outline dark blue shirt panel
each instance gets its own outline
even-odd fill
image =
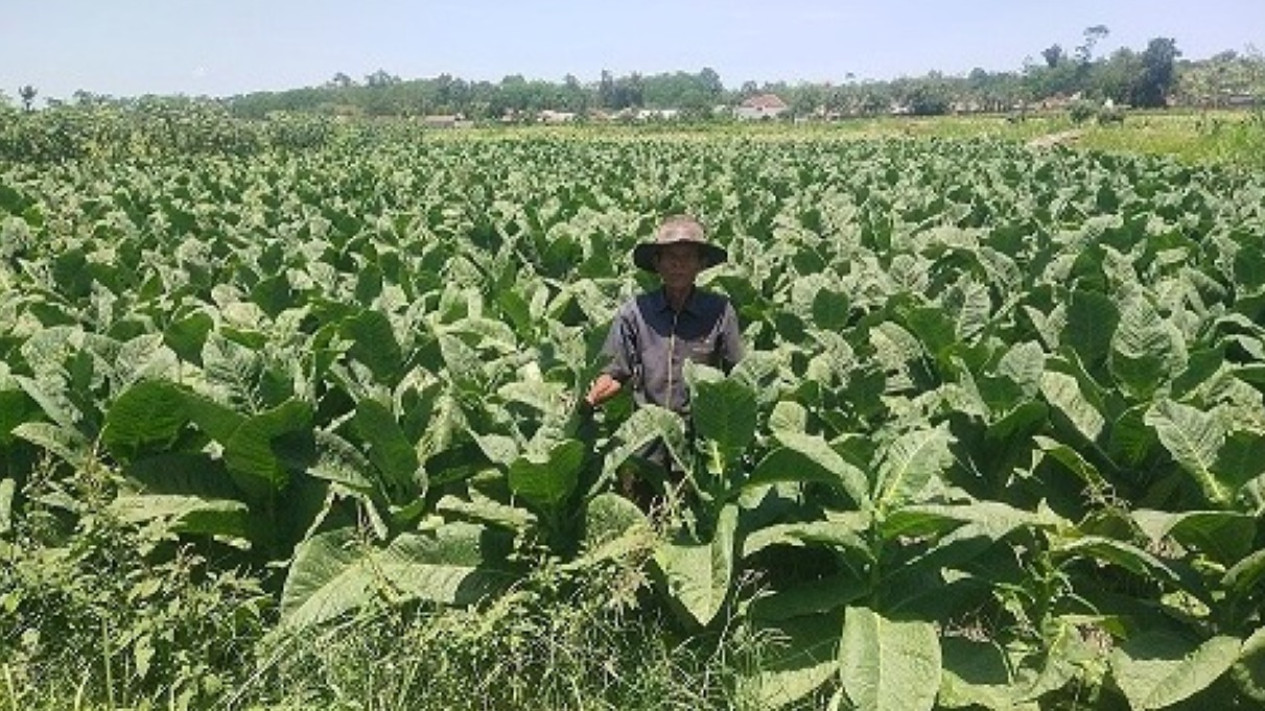
[[[625,385],[631,383],[635,400],[640,404],[656,404],[681,413],[689,412],[688,393],[682,375],[684,362],[688,360],[727,370],[740,360],[744,352],[736,313],[728,299],[722,295],[695,289],[680,312],[673,311],[662,290],[641,294],[622,305],[616,315],[602,352],[611,359],[604,371]]]

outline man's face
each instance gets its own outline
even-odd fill
[[[681,289],[690,287],[703,267],[701,253],[697,245],[689,244],[671,244],[661,247],[657,252],[655,262],[656,270],[660,276],[665,286],[671,289]]]

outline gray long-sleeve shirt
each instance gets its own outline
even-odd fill
[[[602,351],[611,360],[603,370],[624,385],[632,383],[634,399],[639,404],[656,404],[683,414],[689,411],[689,400],[682,373],[683,363],[688,360],[727,370],[743,358],[744,350],[735,309],[724,296],[695,288],[680,312],[673,311],[662,289],[642,294],[619,307]]]

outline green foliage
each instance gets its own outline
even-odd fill
[[[252,645],[273,622],[275,601],[258,578],[177,545],[154,528],[138,528],[113,517],[104,507],[113,491],[108,485],[61,481],[42,470],[21,490],[21,512],[14,526],[0,541],[0,659],[5,669],[5,703],[20,708],[61,708],[71,699],[91,699],[117,707],[155,705],[195,709],[212,704],[248,678],[251,670],[240,662],[252,654]]]
[[[848,607],[840,647],[840,671],[845,692],[854,707],[866,711],[893,711],[897,709],[929,710],[934,706],[941,674],[940,647],[934,625],[927,621],[891,621],[864,607]]]
[[[197,703],[226,698],[187,679],[260,673],[228,701],[443,706],[473,677],[502,706],[791,706],[1055,708],[1075,702],[1131,708],[1243,704],[1260,696],[1265,465],[1265,281],[1256,262],[1265,247],[1260,175],[1110,153],[1036,152],[996,140],[880,141],[789,140],[772,133],[628,141],[599,134],[416,141],[396,126],[358,127],[317,148],[167,162],[147,153],[128,163],[16,161],[0,173],[0,351],[0,541],[12,627],[0,660],[20,672],[23,699],[79,647],[101,662],[86,694],[113,705],[156,702],[159,683]],[[623,297],[644,285],[623,258],[667,207],[697,212],[732,258],[702,278],[737,304],[749,353],[730,373],[689,365],[690,416],[619,400],[591,416],[574,405],[594,374],[605,325]],[[682,477],[657,474],[663,505],[646,514],[613,492],[629,472],[654,477],[637,453],[661,439]],[[194,608],[138,607],[112,617],[105,601],[129,594],[112,570],[134,585],[157,576],[162,603],[198,598]],[[53,674],[48,699],[65,696],[71,676]],[[703,687],[678,682],[685,673],[714,674]]]

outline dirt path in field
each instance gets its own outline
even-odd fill
[[[1032,139],[1027,142],[1026,146],[1030,148],[1049,148],[1058,145],[1062,145],[1074,142],[1079,139],[1084,131],[1074,129],[1045,135]]]

